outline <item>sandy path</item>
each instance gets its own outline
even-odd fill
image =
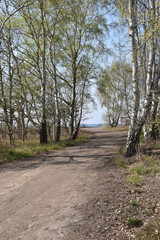
[[[107,132],[100,128],[89,129],[90,131],[95,132],[95,137],[88,142],[62,150],[38,157],[29,159],[22,162],[17,162],[10,164],[1,166],[0,173],[0,240],[32,240],[36,239],[41,240],[55,240],[64,239],[71,223],[78,222],[81,218],[81,213],[76,210],[78,205],[80,205],[86,201],[88,196],[93,192],[96,187],[99,171],[96,170],[103,167],[104,162],[110,165],[110,162],[117,150],[119,146],[123,144],[126,138],[126,133],[122,132]]]

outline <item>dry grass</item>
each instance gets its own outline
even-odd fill
[[[9,142],[6,138],[5,140],[1,139],[0,142],[0,164],[2,164],[16,160],[24,159],[25,157],[29,157],[46,152],[55,151],[53,150],[61,149],[67,146],[71,146],[78,143],[87,141],[92,135],[84,131],[80,130],[78,138],[75,140],[71,140],[65,131],[63,129],[62,133],[61,140],[59,143],[55,143],[51,141],[48,142],[48,144],[40,144],[39,141],[39,136],[36,134],[28,134],[27,138],[24,142],[20,140],[16,139],[15,140],[15,144],[14,148],[9,146]]]
[[[107,126],[104,128],[108,131],[128,131],[128,126],[123,126],[111,127]]]
[[[123,157],[124,149],[125,148],[121,148],[117,156],[118,161],[118,165],[126,168],[125,172],[126,180],[130,185],[133,195],[137,195],[139,200],[141,194],[150,199],[150,202],[155,201],[155,196],[159,191],[148,194],[154,186],[155,182],[157,183],[160,175],[160,140],[155,143],[150,141],[146,142],[143,140],[140,145],[140,149],[138,153],[134,156],[130,158]],[[134,239],[139,240],[160,240],[160,207],[159,203],[155,203],[155,207],[156,211],[151,211],[148,206],[144,206],[146,203],[146,199],[140,202],[142,206],[141,205],[141,212],[140,208],[136,214],[136,215],[140,220],[142,216],[144,222],[145,222],[144,226],[140,227],[137,234],[136,233]],[[130,227],[134,227],[135,222],[132,214],[128,223]],[[144,212],[144,214],[141,213]]]

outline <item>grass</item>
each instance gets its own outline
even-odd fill
[[[145,142],[144,138],[141,134],[140,141],[141,142],[140,147],[141,151],[135,156],[126,160],[123,156],[124,152],[123,149],[120,149],[118,154],[116,160],[119,166],[126,166],[124,162],[128,163],[127,171],[126,169],[125,172],[126,181],[130,184],[134,186],[133,194],[141,194],[146,193],[140,189],[145,184],[145,177],[155,177],[160,171],[160,140],[155,143]],[[142,211],[142,206],[139,206],[140,202],[137,202],[137,200],[132,200],[129,204],[127,209],[126,209],[128,217],[126,223],[130,228],[140,227],[135,237],[136,240],[160,240],[160,210],[155,215],[155,211],[156,205],[154,204],[149,205],[144,209]],[[145,219],[149,220],[147,224],[143,224],[143,219],[145,223]]]
[[[136,240],[159,240],[160,238],[160,217],[159,215],[157,216],[156,217],[152,219],[152,221],[147,224],[143,227],[141,229],[136,236]]]
[[[131,204],[129,205],[136,207],[137,207],[141,204],[137,201],[135,200],[128,203]]]
[[[141,175],[145,174],[144,173],[144,166],[141,165],[131,168],[130,172],[131,170],[131,173]]]
[[[145,153],[146,154],[140,154],[140,157],[136,158],[138,157],[136,156],[132,158],[132,163],[128,165],[126,177],[126,181],[136,186],[136,187],[140,187],[143,185],[145,176],[156,176],[156,174],[160,172],[160,163],[158,157],[158,156],[153,154],[149,155]],[[123,159],[123,152],[120,148],[119,155],[119,159]],[[131,160],[128,160],[128,164],[129,162]],[[159,146],[159,144],[156,145]],[[134,160],[135,158],[135,162]],[[137,160],[138,158],[138,162]],[[119,161],[120,163],[120,160]]]
[[[141,176],[136,174],[135,175],[131,175],[127,177],[126,182],[127,182],[136,186],[137,187],[139,187],[143,185],[143,180]]]
[[[143,163],[138,163],[138,165],[134,167],[131,168],[130,171],[131,174],[143,175],[147,175],[154,176],[159,172],[160,172],[160,166],[157,164],[153,162],[151,163],[149,164],[151,165],[147,165]]]
[[[140,200],[142,196],[136,196],[139,194],[146,194],[145,189],[151,187],[146,185],[147,183],[146,178],[151,177],[159,176],[158,173],[160,173],[160,140],[155,143],[145,142],[143,135],[141,135],[140,140],[140,151],[134,156],[129,158],[125,158],[124,155],[125,151],[125,147],[121,147],[116,157],[116,162],[118,166],[125,168],[124,175],[127,183],[129,183],[133,189],[131,192],[136,199],[132,199],[127,205],[127,207],[123,209],[123,214],[125,210],[125,220],[128,227],[133,228],[139,228],[138,232],[135,237],[136,240],[160,240],[160,210],[155,211],[156,204],[151,204],[146,206],[142,204]],[[141,190],[143,185],[146,187]],[[147,224],[143,224],[146,220]],[[154,195],[153,198],[154,200]]]
[[[141,227],[143,225],[143,221],[141,219],[134,217],[133,218],[129,218],[127,221],[127,225],[131,228],[137,227]]]
[[[119,126],[115,127],[105,126],[105,129],[108,131],[128,131],[128,126]]]
[[[0,148],[0,165],[6,163],[11,162],[14,160],[19,160],[46,152],[50,152],[52,151],[61,149],[68,146],[72,146],[78,143],[84,142],[88,140],[91,136],[90,134],[86,134],[88,133],[82,131],[80,134],[80,135],[76,140],[72,140],[62,137],[63,141],[62,139],[59,143],[48,142],[48,144],[40,144],[38,139],[37,141],[37,139],[22,141],[17,140],[15,143],[15,147],[10,147],[8,143],[9,142],[2,143],[1,141]]]
[[[124,157],[125,151],[125,146],[121,146],[116,156],[115,161],[117,165],[118,166],[123,168],[127,168],[129,164],[128,163]]]

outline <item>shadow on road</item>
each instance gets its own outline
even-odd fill
[[[13,163],[7,164],[0,166],[0,172],[5,172],[10,170],[15,171],[22,171],[28,169],[35,169],[39,167],[44,164],[53,166],[54,165],[79,165],[91,163],[94,161],[99,161],[99,166],[95,170],[101,169],[107,165],[107,167],[115,166],[114,159],[115,153],[114,146],[121,146],[125,144],[127,135],[126,132],[101,131],[94,129],[94,137],[89,140],[88,142],[82,143],[76,146],[68,147],[59,151],[49,153],[45,153],[41,155],[37,156],[30,157],[19,161],[14,161]]]

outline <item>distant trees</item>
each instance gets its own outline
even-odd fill
[[[130,64],[124,61],[117,61],[112,63],[112,65],[107,67],[102,76],[99,80],[97,84],[99,96],[100,101],[102,106],[105,107],[106,111],[104,117],[104,119],[107,124],[108,125],[112,127],[116,127],[119,123],[125,120],[130,119],[130,112],[132,95],[130,94],[131,90],[131,81],[130,83],[131,75],[131,68]]]

